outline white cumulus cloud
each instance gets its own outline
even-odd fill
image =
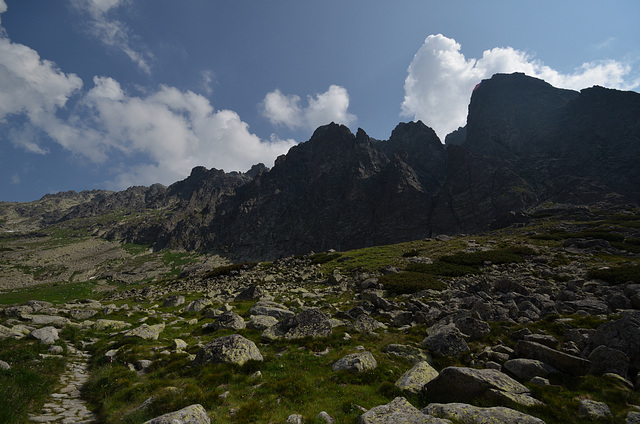
[[[65,74],[52,62],[41,59],[38,53],[32,49],[24,45],[12,42],[0,33],[0,124],[6,124],[12,116],[23,115],[29,119],[19,128],[12,127],[4,134],[13,144],[23,148],[30,152],[42,154],[46,153],[47,149],[39,144],[39,129],[49,126],[56,126],[61,125],[55,113],[65,107],[70,97],[79,92],[83,84],[81,79],[74,74]]]
[[[254,164],[262,162],[270,166],[276,158],[295,144],[295,140],[283,140],[273,136],[268,140],[263,140],[249,131],[249,127],[236,112],[229,110],[215,110],[207,98],[194,92],[163,85],[142,95],[129,94],[116,79],[102,76],[94,78],[92,88],[82,91],[83,82],[76,74],[65,74],[52,62],[41,58],[36,51],[24,45],[12,42],[4,33],[0,34],[0,138],[30,153],[44,155],[51,153],[50,147],[56,143],[77,157],[109,169],[112,175],[109,188],[123,189],[131,185],[147,185],[158,182],[168,184],[186,177],[194,166],[214,167],[228,171],[246,171]],[[86,4],[100,12],[107,12],[123,2],[114,0],[94,0]],[[0,12],[7,9],[4,1],[0,0]],[[114,156],[123,163],[114,167]]]
[[[401,114],[423,122],[434,129],[441,139],[453,130],[465,125],[468,106],[472,90],[476,84],[496,73],[522,72],[528,75],[542,79],[557,87],[573,89],[580,89],[596,85],[628,90],[640,87],[640,81],[630,78],[631,66],[612,60],[585,63],[571,73],[562,73],[549,67],[525,52],[508,47],[499,47],[484,51],[480,59],[471,58],[467,59],[461,51],[461,45],[451,38],[439,34],[428,36],[408,67],[408,73],[404,85],[405,93]]]
[[[115,79],[105,77],[94,77],[94,86],[86,95],[82,103],[84,110],[77,120],[84,122],[74,139],[67,138],[69,148],[97,162],[105,161],[112,152],[118,152],[126,156],[143,155],[149,158],[149,162],[120,172],[116,180],[112,181],[114,187],[123,188],[133,184],[169,183],[185,177],[194,166],[202,165],[230,170],[247,171],[254,163],[263,162],[269,165],[296,143],[292,140],[275,139],[264,141],[249,131],[249,127],[236,112],[229,110],[214,110],[208,99],[191,91],[182,91],[174,87],[160,86],[158,90],[145,96],[137,96],[126,93]]]
[[[311,96],[307,96],[307,106],[301,106],[301,98],[297,95],[285,95],[278,88],[266,95],[261,105],[263,114],[275,125],[284,125],[292,129],[300,128],[309,129],[314,129],[319,126],[333,122],[348,125],[356,120],[356,116],[348,112],[349,102],[349,96],[347,90],[343,87],[332,84],[326,92]]]

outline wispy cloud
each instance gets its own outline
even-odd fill
[[[151,74],[151,68],[150,63],[154,58],[153,54],[141,46],[140,43],[135,42],[135,38],[125,23],[112,17],[117,10],[129,3],[129,0],[70,0],[73,7],[89,16],[89,21],[86,27],[88,32],[92,34],[107,46],[121,51],[146,74]]]
[[[495,73],[523,72],[529,75],[543,79],[556,87],[575,89],[580,89],[596,85],[629,90],[639,87],[640,81],[632,76],[631,67],[627,64],[612,60],[585,63],[572,73],[563,73],[553,69],[525,52],[508,47],[499,47],[484,51],[482,58],[478,59],[472,58],[467,59],[461,51],[461,45],[451,38],[439,34],[428,36],[408,67],[408,74],[404,83],[405,95],[401,108],[401,115],[422,121],[427,125],[433,128],[442,139],[450,132],[465,124],[467,108],[473,87],[483,79],[491,77]]]
[[[348,112],[349,102],[349,96],[347,90],[343,87],[332,84],[326,92],[311,96],[307,96],[307,106],[301,106],[301,98],[297,95],[285,95],[278,89],[267,94],[261,104],[262,113],[275,125],[284,125],[292,129],[300,128],[313,129],[321,125],[334,122],[348,125],[356,120],[356,116]]]

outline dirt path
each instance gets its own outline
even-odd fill
[[[61,387],[57,392],[50,395],[50,399],[43,407],[41,415],[30,415],[30,421],[36,423],[82,424],[94,423],[96,419],[95,415],[87,409],[87,404],[80,397],[80,388],[88,378],[87,363],[89,355],[70,346],[68,349],[70,356],[67,367],[61,378]]]

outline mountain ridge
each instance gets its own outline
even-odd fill
[[[450,135],[451,143],[443,144],[433,130],[420,121],[398,124],[387,141],[370,138],[362,128],[354,134],[345,126],[332,123],[316,129],[310,139],[291,148],[287,154],[280,156],[270,170],[260,163],[245,173],[195,167],[190,176],[169,186],[133,187],[117,193],[98,191],[67,209],[65,214],[42,215],[38,222],[42,225],[125,211],[154,214],[141,220],[104,223],[93,232],[106,238],[152,245],[155,250],[166,248],[208,251],[239,260],[259,260],[331,249],[343,250],[405,241],[443,234],[481,231],[489,226],[509,225],[502,218],[510,213],[523,213],[545,202],[583,204],[606,201],[612,203],[639,203],[640,191],[640,94],[598,87],[575,91],[556,88],[541,80],[517,73],[496,75],[482,82],[472,94],[466,126]],[[0,225],[5,231],[11,226],[7,217]]]

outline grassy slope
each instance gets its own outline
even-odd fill
[[[346,329],[337,327],[329,338],[284,342],[265,342],[258,331],[248,329],[237,332],[257,343],[265,359],[263,363],[249,363],[242,367],[210,365],[197,368],[191,367],[186,355],[198,352],[197,344],[230,333],[226,331],[203,333],[202,324],[214,321],[197,314],[182,314],[175,308],[158,308],[153,301],[138,303],[130,300],[129,306],[138,305],[152,312],[146,323],[163,321],[163,314],[174,313],[159,341],[143,341],[111,337],[109,332],[90,330],[67,331],[67,338],[73,340],[98,340],[91,348],[94,358],[91,367],[91,379],[83,391],[106,423],[136,423],[194,403],[200,403],[206,408],[214,422],[284,422],[289,414],[300,413],[311,423],[322,409],[341,423],[356,422],[361,412],[357,406],[370,408],[387,402],[400,394],[393,385],[397,378],[411,366],[407,361],[388,356],[381,351],[390,343],[418,344],[424,336],[426,327],[422,324],[404,332],[391,328],[375,336],[350,332],[352,337],[345,337]],[[327,277],[337,270],[345,275],[355,271],[376,271],[390,265],[404,270],[410,256],[423,256],[435,259],[441,266],[413,270],[445,284],[451,281],[447,272],[457,275],[471,275],[483,272],[475,254],[459,254],[466,248],[504,253],[504,248],[525,245],[556,259],[551,263],[556,275],[548,278],[562,280],[564,265],[579,263],[593,271],[607,266],[613,269],[638,265],[638,257],[623,252],[619,255],[604,254],[582,255],[558,250],[566,238],[590,231],[620,234],[639,227],[640,214],[630,216],[604,215],[588,222],[560,222],[550,217],[523,229],[509,229],[490,234],[454,238],[450,241],[420,241],[362,249],[314,258]],[[620,422],[632,404],[640,404],[639,394],[615,382],[601,377],[587,376],[553,380],[554,386],[543,388],[529,385],[535,396],[546,403],[546,407],[516,408],[543,418],[547,423],[581,422],[575,413],[579,399],[588,398],[607,402],[615,416],[608,422]],[[89,281],[72,284],[42,287],[0,295],[0,303],[21,302],[28,298],[60,302],[75,297],[103,297]],[[543,330],[563,341],[564,329],[550,317],[535,324],[522,325],[493,322],[491,334],[471,345],[476,355],[485,346],[499,343],[514,346],[507,334],[526,326],[534,331]],[[358,376],[331,372],[331,364],[345,354],[355,352],[358,345],[370,350],[378,360],[379,366],[375,371]],[[6,397],[21,396],[24,407],[38,409],[42,396],[52,386],[42,385],[36,394],[21,390],[33,376],[2,379]],[[25,341],[0,347],[0,359],[8,358],[20,349],[26,349],[25,359],[38,351],[34,344]],[[164,251],[161,257],[175,275],[191,258]],[[568,325],[578,328],[594,328],[603,321],[599,318],[574,316]],[[130,310],[103,317],[135,323],[149,314]],[[155,361],[149,373],[142,375],[128,369],[128,365],[139,359],[151,359]],[[185,354],[165,355],[175,337],[185,340],[190,345]],[[354,305],[353,295],[327,297],[338,309],[345,310]],[[464,363],[465,357],[440,359],[435,364],[436,369]],[[248,318],[249,302],[230,302],[234,310]],[[103,353],[114,348],[121,348],[116,361],[108,362]],[[144,250],[128,246],[140,262],[150,258]],[[59,365],[46,363],[45,375],[55,376]],[[425,406],[429,399],[414,397],[409,400],[418,407]],[[612,235],[617,243],[634,244],[633,240]],[[304,285],[307,290],[327,288],[322,283]],[[147,409],[135,409],[147,399],[152,399]],[[334,313],[335,307],[326,304],[324,311]],[[556,229],[570,225],[576,226],[570,231]],[[197,298],[197,294],[184,293],[188,299]],[[196,325],[188,322],[191,318],[200,318]],[[257,379],[253,374],[259,370],[263,376]],[[18,417],[4,422],[21,422]],[[480,405],[489,406],[485,401],[478,401]]]

